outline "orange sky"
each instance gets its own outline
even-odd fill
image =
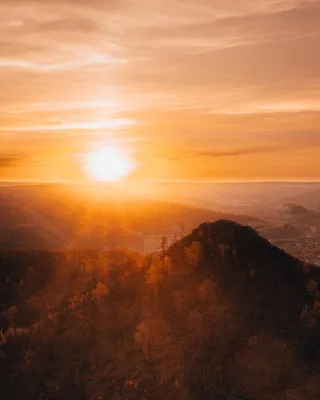
[[[113,141],[131,151],[140,163],[135,178],[184,180],[320,180],[320,1],[296,0],[15,0],[1,0],[0,8],[0,179],[72,180],[82,178],[81,157],[76,156]]]

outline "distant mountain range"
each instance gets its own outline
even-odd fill
[[[161,235],[174,234],[178,235],[189,232],[196,225],[205,220],[216,220],[222,218],[231,218],[239,222],[252,225],[257,227],[264,226],[264,222],[254,217],[216,212],[184,205],[141,198],[128,194],[113,185],[80,187],[68,185],[21,185],[15,186],[0,187],[0,249],[47,249],[51,250],[88,248],[97,249],[103,249],[114,248],[118,246],[142,250],[145,235]]]
[[[292,203],[288,203],[281,207],[280,212],[280,216],[284,218],[286,218],[290,221],[291,221],[310,224],[320,224],[320,212],[314,209],[308,209],[300,205]]]

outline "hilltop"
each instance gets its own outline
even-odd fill
[[[14,400],[22,399],[28,392],[29,398],[70,399],[227,399],[277,400],[305,399],[306,390],[310,399],[318,399],[320,394],[320,377],[317,361],[319,354],[319,270],[290,256],[261,237],[253,228],[228,220],[202,224],[182,239],[160,253],[145,255],[126,250],[79,252],[3,252],[1,259],[2,283],[1,292],[3,301],[9,296],[11,307],[4,314],[8,318],[6,332],[2,338],[2,386],[5,397]],[[13,313],[13,304],[19,308]]]

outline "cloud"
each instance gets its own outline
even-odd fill
[[[209,38],[213,41],[220,37],[238,38],[238,37],[254,39],[255,41],[266,40],[282,40],[287,36],[291,37],[313,35],[317,34],[317,29],[320,16],[320,2],[300,3],[298,6],[282,10],[267,9],[262,12],[257,12],[220,18],[215,18],[199,23],[186,23],[166,28],[160,27],[156,27],[152,30],[155,35],[172,40],[179,37],[185,40],[186,44],[190,39]]]
[[[65,33],[71,32],[76,33],[92,34],[93,33],[100,33],[100,29],[98,24],[91,19],[87,18],[80,17],[78,18],[66,18],[53,20],[41,23],[41,22],[36,23],[32,23],[34,31],[42,33],[54,32]]]
[[[233,149],[200,149],[196,150],[194,149],[190,149],[183,151],[177,151],[169,156],[162,155],[163,157],[173,161],[176,160],[187,159],[196,157],[196,158],[200,157],[216,159],[225,158],[230,158],[239,157],[247,155],[251,155],[260,154],[279,151],[283,150],[281,146],[271,145],[263,145],[265,146],[247,147],[240,147]]]
[[[215,158],[228,157],[236,157],[251,154],[257,154],[264,153],[272,151],[275,151],[275,148],[269,148],[263,147],[265,148],[245,148],[232,151],[205,151],[193,152],[194,157],[195,156]]]
[[[295,152],[299,145],[318,146],[320,123],[320,92],[319,79],[320,55],[317,50],[320,46],[320,1],[282,0],[149,0],[145,3],[140,0],[3,0],[0,5],[0,78],[3,86],[0,95],[0,110],[1,138],[12,146],[19,142],[23,153],[36,145],[33,139],[38,138],[37,151],[50,152],[53,143],[64,135],[64,144],[70,150],[82,151],[85,141],[94,140],[99,136],[113,136],[118,124],[124,126],[127,136],[152,138],[154,149],[162,139],[162,146],[170,155],[172,146],[182,149],[177,158],[198,156],[208,163],[233,157],[261,155],[271,157],[273,152],[287,154],[288,148]],[[189,150],[192,139],[199,150]]]
[[[12,169],[10,168],[12,168],[21,166],[22,162],[22,157],[18,155],[10,155],[12,154],[5,155],[7,154],[1,155],[0,153],[0,170]]]
[[[109,128],[118,129],[135,124],[135,120],[122,118],[120,119],[115,119],[107,121],[90,121],[72,122],[68,122],[60,124],[46,125],[34,125],[22,127],[8,127],[0,128],[0,133],[1,131],[10,132],[29,132],[27,131],[35,132],[40,131],[44,132],[57,131],[94,131]]]
[[[20,2],[22,11],[13,13],[11,26],[3,28],[3,36],[7,37],[5,48],[0,51],[0,68],[25,70],[56,75],[66,72],[64,79],[75,81],[91,80],[93,85],[97,87],[97,81],[106,86],[114,82],[131,90],[149,91],[162,89],[168,91],[173,89],[214,87],[221,92],[233,88],[249,87],[253,90],[267,90],[271,82],[277,85],[300,86],[317,82],[317,67],[319,60],[314,49],[319,46],[320,35],[317,28],[320,17],[320,2],[274,1],[190,1],[183,2],[176,0],[162,4],[150,0],[148,7],[139,7],[139,1],[119,1],[117,7],[114,2],[75,2],[71,1],[65,2],[46,2],[47,6],[40,5],[35,12],[35,1]],[[106,75],[107,66],[114,67]],[[24,7],[30,9],[29,13],[22,12]],[[84,70],[88,73],[88,77],[83,77]],[[32,10],[33,19],[29,18]]]
[[[100,65],[105,67],[125,62],[116,52],[116,47],[104,39],[108,33],[108,25],[88,12],[82,11],[76,6],[72,8],[67,8],[61,3],[57,2],[54,8],[53,2],[40,3],[28,1],[24,2],[15,2],[16,7],[5,1],[0,7],[0,32],[2,39],[2,45],[0,51],[0,70],[13,70],[18,69],[40,73],[67,71],[77,68],[84,69]]]

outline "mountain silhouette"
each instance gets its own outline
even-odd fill
[[[219,220],[200,225],[189,234],[168,248],[165,243],[161,252],[143,254],[122,249],[108,251],[68,252],[3,252],[0,259],[1,283],[0,288],[3,320],[2,353],[5,363],[0,364],[0,382],[5,398],[19,400],[27,393],[34,394],[29,398],[80,399],[177,399],[204,400],[211,399],[236,400],[241,399],[264,400],[320,399],[319,342],[319,270],[287,254],[264,239],[253,228],[228,220]],[[25,359],[27,351],[33,362]]]
[[[268,329],[274,333],[301,339],[300,335],[305,333],[301,318],[301,314],[305,307],[311,307],[318,297],[319,287],[319,269],[303,262],[289,255],[259,235],[257,231],[248,226],[244,226],[229,220],[221,220],[211,223],[203,223],[189,235],[173,245],[167,252],[173,260],[173,264],[184,265],[186,261],[186,248],[192,247],[194,243],[200,243],[199,263],[193,273],[208,277],[214,281],[223,296],[229,300],[235,307],[235,311],[243,317],[253,329]]]

